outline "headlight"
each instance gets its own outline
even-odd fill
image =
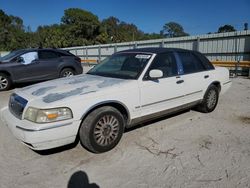
[[[60,121],[69,119],[73,118],[72,112],[69,108],[63,107],[59,108],[47,109],[39,109],[31,107],[28,107],[28,108],[25,113],[24,118],[30,121],[38,123],[46,123]]]

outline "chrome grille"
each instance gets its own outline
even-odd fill
[[[28,101],[25,99],[21,97],[14,93],[10,96],[9,105],[9,109],[11,113],[19,119],[23,118],[22,117],[23,111],[25,107],[26,106]]]

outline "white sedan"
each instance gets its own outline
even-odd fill
[[[200,111],[205,113],[214,111],[218,101],[219,94],[223,94],[231,86],[231,82],[229,78],[229,71],[225,68],[214,68],[212,64],[202,54],[198,52],[180,49],[164,48],[143,48],[123,51],[116,53],[93,68],[86,74],[41,83],[16,90],[10,97],[9,105],[1,110],[1,117],[17,139],[21,141],[29,147],[35,150],[44,150],[61,146],[72,143],[79,137],[82,145],[92,152],[99,153],[110,150],[116,146],[121,139],[124,129],[145,121],[163,116],[167,114],[194,107]]]

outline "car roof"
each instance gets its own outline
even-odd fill
[[[65,52],[66,50],[59,49],[53,48],[28,48],[24,49],[16,50],[18,51],[27,52],[34,51],[40,51],[47,50],[52,51]]]
[[[74,55],[69,52],[69,51],[61,49],[51,48],[26,48],[28,49],[23,49],[17,50],[15,51],[20,51],[20,53],[32,52],[37,51],[51,51],[63,53],[63,54],[67,55],[71,54],[69,55]]]
[[[160,48],[154,47],[151,48],[139,48],[126,50],[118,52],[116,53],[127,53],[125,52],[132,53],[152,53],[156,54],[168,52],[174,52],[172,51],[181,52],[189,52],[193,50],[189,50],[178,48],[166,48],[158,47]]]

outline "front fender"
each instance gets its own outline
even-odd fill
[[[118,108],[122,108],[120,107],[122,107],[124,111],[125,110],[127,117],[127,123],[129,123],[131,119],[130,113],[128,107],[123,103],[119,101],[115,100],[110,100],[101,102],[95,104],[89,108],[88,109],[82,116],[81,119],[82,120],[91,112],[96,109],[103,106],[112,106],[116,108],[120,111],[122,110]]]

